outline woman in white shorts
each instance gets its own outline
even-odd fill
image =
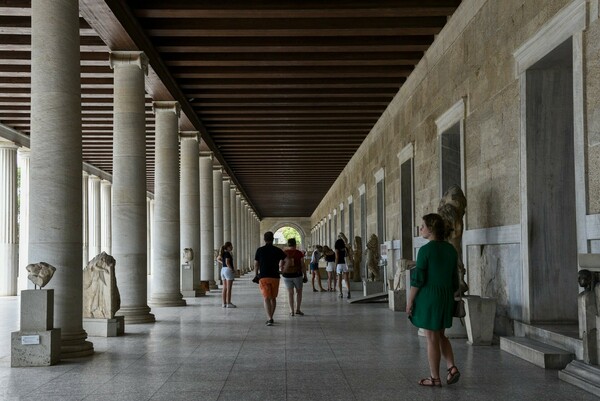
[[[347,298],[350,299],[351,297],[348,267],[346,263],[346,245],[344,241],[340,237],[335,244],[335,254],[336,272],[338,276],[339,286],[339,297],[343,298],[342,282],[342,278],[345,279],[348,291],[347,292]]]
[[[328,246],[324,245],[323,250],[324,258],[326,262],[327,282],[327,291],[335,291],[336,286],[336,282],[334,274],[335,270],[335,253]]]
[[[231,254],[233,247],[231,242],[226,242],[221,248],[219,253],[219,257],[221,262],[223,266],[221,270],[221,278],[223,282],[222,303],[222,308],[236,308],[236,306],[231,303],[231,295],[232,285],[235,278],[235,273],[232,255]]]

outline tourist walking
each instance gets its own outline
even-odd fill
[[[334,274],[335,270],[335,252],[326,245],[322,247],[323,249],[324,258],[326,263],[327,281],[327,291],[335,291],[336,287],[336,282]]]
[[[442,218],[437,214],[424,215],[419,234],[430,241],[418,251],[416,267],[411,271],[410,292],[406,310],[409,318],[414,325],[424,330],[427,341],[427,351],[430,370],[430,376],[419,381],[419,385],[442,387],[439,371],[441,355],[445,359],[447,367],[446,384],[456,383],[460,377],[460,373],[454,362],[454,355],[450,341],[445,335],[445,329],[452,326],[454,303],[454,294],[459,289],[457,264],[458,260],[457,252],[451,244],[445,241],[445,227]]]
[[[319,261],[322,256],[323,248],[319,245],[315,245],[314,250],[311,256],[310,266],[312,289],[313,287],[313,292],[317,292],[317,289],[315,287],[315,278],[317,281],[318,285],[321,292],[324,292],[325,290],[322,285],[319,272],[319,266],[318,268]]]
[[[308,281],[306,269],[304,262],[304,254],[300,251],[296,249],[296,239],[291,237],[288,241],[288,247],[285,251],[287,257],[280,263],[284,284],[288,292],[288,297],[290,312],[290,316],[301,315],[305,315],[301,310],[303,283]],[[294,288],[296,291],[296,304],[294,298]]]
[[[343,298],[342,278],[345,279],[348,291],[347,292],[347,298],[350,299],[351,297],[349,277],[349,272],[348,267],[346,263],[346,244],[343,239],[339,238],[336,241],[334,246],[335,250],[335,257],[336,271],[338,279],[339,289],[339,297]]]
[[[268,327],[274,324],[273,316],[276,308],[276,300],[278,293],[280,277],[279,269],[280,263],[287,256],[284,251],[273,245],[274,236],[272,232],[268,230],[263,237],[265,245],[258,248],[255,255],[254,270],[255,275],[253,282],[258,283],[259,287],[264,299],[264,306],[268,319],[266,323]]]
[[[223,282],[222,301],[222,308],[236,308],[236,305],[231,303],[231,294],[233,282],[235,278],[235,271],[232,254],[233,247],[231,242],[226,242],[221,248],[217,260],[222,263],[221,274],[221,278]]]

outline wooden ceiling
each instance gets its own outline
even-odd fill
[[[182,105],[181,130],[197,130],[260,217],[310,216],[457,6],[461,0],[299,1],[125,0],[80,0],[84,160],[110,173],[112,169],[112,74],[108,64],[108,51],[113,50],[143,50],[150,58],[150,73],[147,83],[147,126],[148,184],[152,191],[154,172],[154,119],[151,109],[152,100],[178,100]],[[2,0],[0,4],[0,122],[24,133],[29,134],[30,60],[30,0]]]

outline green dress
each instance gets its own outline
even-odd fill
[[[458,256],[456,251],[452,245],[445,241],[431,241],[419,249],[416,267],[411,270],[411,287],[418,287],[419,290],[414,301],[411,322],[417,327],[434,331],[438,331],[452,326],[452,321],[454,305],[454,293],[459,288],[457,266]]]

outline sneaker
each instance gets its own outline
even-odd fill
[[[274,322],[274,320],[273,319],[269,319],[266,323],[267,326],[273,326]]]
[[[236,308],[236,305],[235,305],[231,303],[230,303],[225,306],[228,308]]]
[[[341,298],[343,298],[343,294],[341,291],[339,294],[340,299]]]
[[[348,291],[347,296],[348,299],[351,299],[351,295],[350,291]]]
[[[223,308],[227,308],[227,304],[223,304],[222,307]]]

